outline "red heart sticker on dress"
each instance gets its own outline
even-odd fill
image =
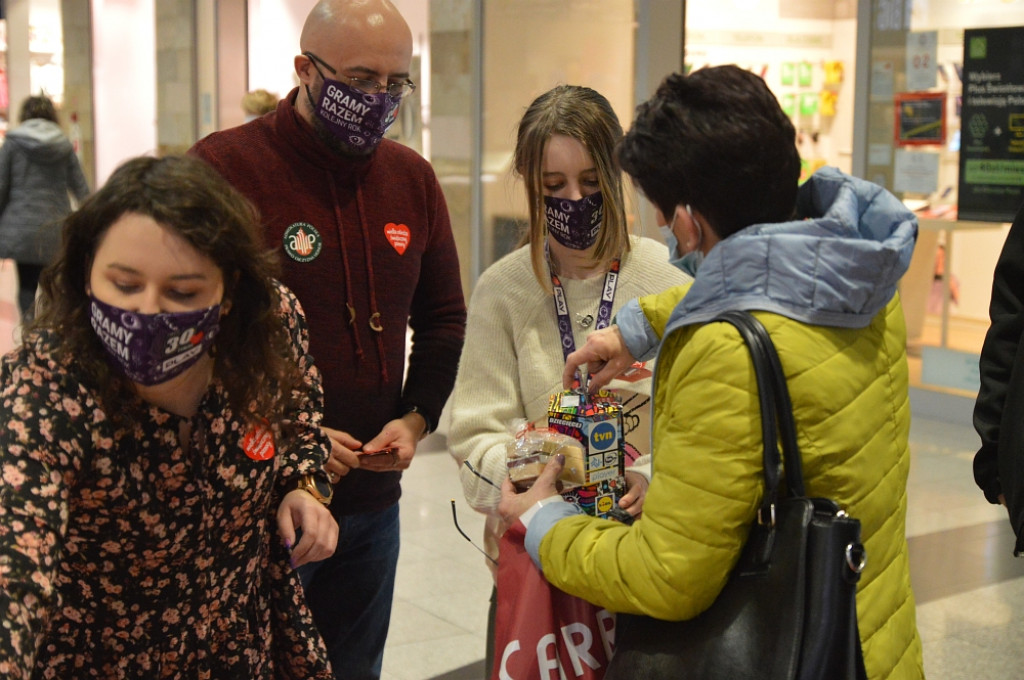
[[[190,342],[193,346],[198,345],[202,340],[204,336],[204,332],[200,331],[191,337]]]
[[[387,223],[384,228],[384,232],[387,239],[392,246],[400,255],[404,254],[410,239],[410,229],[404,224]]]

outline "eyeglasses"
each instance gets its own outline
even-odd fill
[[[489,560],[497,566],[498,561],[474,543],[472,538],[463,531],[459,524],[456,509],[456,502],[453,497],[450,501],[451,505],[453,520],[455,527],[460,535],[466,539],[474,548],[480,552]]]
[[[351,86],[364,93],[374,95],[384,90],[391,96],[397,98],[402,98],[412,93],[416,88],[415,83],[408,79],[403,82],[395,82],[382,86],[378,81],[341,75],[340,78],[348,82]],[[303,55],[308,57],[311,61],[324,67],[333,75],[338,76],[337,71],[317,56],[310,52],[304,52]]]

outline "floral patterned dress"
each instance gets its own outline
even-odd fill
[[[281,287],[282,306],[306,375],[304,408],[292,416],[298,434],[285,442],[277,431],[254,430],[230,410],[223,384],[213,381],[194,417],[185,419],[139,401],[135,426],[118,428],[98,405],[95,393],[77,382],[73,363],[55,360],[51,339],[42,336],[3,357],[0,374],[0,678],[331,678],[326,652],[302,598],[301,587],[276,530],[276,511],[283,494],[294,487],[297,475],[321,468],[330,446],[318,428],[323,403],[319,376],[307,352],[305,320],[294,296]],[[191,430],[186,447],[178,433]]]

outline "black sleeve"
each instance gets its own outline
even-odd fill
[[[974,426],[981,439],[981,446],[974,459],[974,473],[976,482],[990,502],[997,503],[1003,488],[999,478],[997,453],[1000,436],[1000,425],[1024,325],[1024,208],[1023,205],[1011,227],[995,269],[990,308],[991,325],[986,335],[980,358],[980,387],[974,411]]]

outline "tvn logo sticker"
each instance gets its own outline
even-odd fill
[[[604,450],[617,445],[617,431],[613,424],[605,421],[594,426],[590,433],[590,446],[591,450]]]

